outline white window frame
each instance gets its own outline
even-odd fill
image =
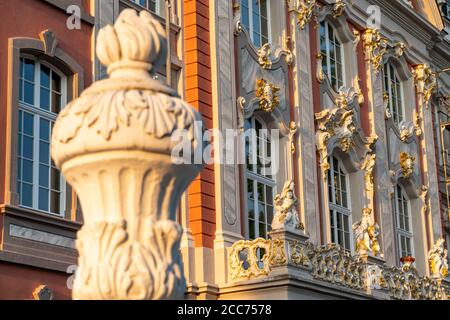
[[[330,165],[330,169],[328,173],[328,179],[327,183],[329,202],[330,228],[330,232],[332,236],[331,241],[334,237],[335,242],[350,252],[354,251],[352,224],[352,214],[351,207],[352,209],[350,190],[350,182],[349,175],[342,163],[340,159],[332,155],[329,160]],[[345,178],[346,197],[347,207],[337,204],[335,197],[336,191],[334,173],[335,173],[334,164],[335,160],[337,162],[338,168],[344,174]],[[342,217],[341,224],[341,228],[343,228],[343,239],[344,243],[337,243],[339,231],[337,227],[337,221],[338,217]],[[349,246],[345,248],[345,239],[344,216],[348,217],[348,222]],[[341,193],[341,199],[342,197],[342,191]],[[333,227],[333,221],[335,222]],[[331,193],[330,190],[330,185],[331,187]],[[340,188],[341,192],[342,188]]]
[[[18,110],[27,113],[33,114],[33,190],[32,188],[33,199],[31,207],[24,205],[20,201],[19,206],[48,214],[64,217],[66,206],[66,181],[60,172],[60,213],[51,212],[51,180],[49,177],[49,211],[39,209],[39,161],[40,123],[40,119],[44,119],[54,123],[57,117],[55,113],[40,108],[40,90],[41,86],[40,75],[41,65],[48,67],[51,71],[56,73],[61,78],[61,98],[60,113],[67,103],[67,79],[66,75],[52,65],[31,55],[21,54],[20,59],[34,60],[34,94],[33,98],[34,106],[22,100],[18,96]],[[19,153],[23,156],[20,149],[14,157],[19,157]],[[23,170],[21,163],[18,163],[19,170]],[[50,173],[51,171],[51,156],[49,153],[50,161]],[[50,126],[50,144],[51,142],[51,124]],[[20,182],[24,178],[22,173]],[[16,186],[20,179],[16,179]],[[21,195],[21,190],[16,191]],[[24,129],[22,125],[22,135]],[[51,91],[50,93],[50,102],[51,100]],[[18,131],[14,134],[18,135]],[[23,77],[20,74],[19,78]]]
[[[402,250],[404,249],[402,244],[401,237],[405,237],[405,238],[409,239],[410,245],[410,252],[411,256],[414,256],[414,244],[412,219],[411,210],[411,204],[409,199],[406,193],[403,188],[398,184],[395,189],[394,204],[395,217],[396,229],[396,236],[398,244],[398,254],[401,259],[403,255],[402,252],[408,250]],[[400,195],[402,198],[402,202],[406,200],[407,208],[406,216],[408,220],[408,230],[400,228],[400,209],[398,204]],[[404,211],[402,215],[405,215]]]
[[[248,169],[246,160],[244,171],[245,171],[244,177],[245,203],[245,228],[246,238],[250,240],[250,218],[248,215],[250,206],[248,192],[248,181],[251,180],[253,184],[253,193],[254,197],[252,206],[254,211],[254,239],[261,237],[266,238],[268,233],[271,229],[271,225],[272,221],[268,221],[267,209],[268,205],[272,207],[272,218],[275,213],[275,208],[273,200],[275,193],[276,182],[274,178],[273,171],[272,174],[272,179],[262,174],[258,174],[256,167],[258,151],[257,146],[256,135],[249,135],[250,143],[250,147],[252,159],[252,170]],[[258,211],[258,188],[257,190],[258,182],[264,186],[264,199],[265,221],[263,222],[265,225],[265,235],[260,234],[259,227],[260,222]],[[267,139],[270,139],[270,134],[268,133],[268,129],[264,121],[254,116],[247,121],[251,121],[251,129],[255,129],[255,120],[260,123],[263,130],[267,130],[268,135]],[[272,188],[272,203],[267,203],[267,195],[266,193],[267,187]],[[272,161],[269,171],[272,171],[273,163],[274,145],[271,141],[270,145],[271,153],[270,161]],[[266,149],[266,145],[264,142],[263,149],[263,155],[267,155]],[[247,151],[245,145],[244,147],[244,155]]]
[[[162,0],[156,0],[155,3],[155,12],[149,9],[149,4],[150,0],[143,0],[145,1],[145,5],[141,5],[140,2],[140,0],[129,0],[132,2],[138,5],[143,8],[158,15],[161,15],[161,6],[160,1]]]
[[[249,34],[253,44],[257,45],[255,42],[254,36],[254,32],[253,9],[253,3],[255,0],[240,0],[241,16],[241,22],[242,20],[242,11],[244,8],[243,4],[242,6],[242,1],[247,1],[248,5],[248,11],[249,23],[248,30],[247,30]],[[266,0],[267,12],[267,43],[271,44],[271,37],[272,39],[271,30],[271,22],[270,24],[271,19],[270,0]],[[259,42],[260,40],[260,46],[264,45],[262,37],[262,31],[261,10],[259,10],[259,16],[258,14],[260,25],[260,37]]]
[[[389,96],[388,105],[390,113],[391,113],[393,122],[398,126],[405,120],[405,107],[404,90],[403,83],[400,78],[396,69],[391,63],[387,63],[384,65],[383,84],[384,92]],[[394,106],[393,101],[393,93],[392,82],[399,84],[400,95],[397,91],[397,88],[394,88],[396,95],[396,102]],[[398,97],[400,97],[400,103],[398,103]],[[386,78],[388,83],[386,89]],[[392,71],[395,73],[392,75]],[[400,107],[400,112],[398,111]]]
[[[340,38],[337,31],[335,29],[329,22],[325,20],[319,25],[319,49],[322,55],[324,54],[322,50],[322,42],[320,28],[322,28],[322,24],[325,30],[325,52],[325,56],[322,56],[322,59],[327,59],[322,61],[322,69],[324,68],[323,64],[324,62],[326,66],[326,70],[323,70],[333,88],[337,91],[339,90],[341,86],[346,86],[346,79],[345,52],[343,43]],[[335,70],[336,85],[333,87],[332,78],[331,58],[331,54],[330,45],[331,47],[329,31],[330,27],[333,31],[333,42],[335,43],[334,50],[334,60],[338,63],[337,54],[337,50],[339,49],[341,56],[340,62],[341,68],[341,73],[342,79],[339,79],[339,71],[336,63]],[[338,82],[343,82],[340,86]],[[339,46],[335,45],[339,43]]]

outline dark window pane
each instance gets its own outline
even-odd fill
[[[34,85],[30,83],[25,81],[24,86],[24,97],[23,101],[29,104],[34,104]]]
[[[54,190],[60,191],[60,182],[61,178],[60,173],[57,168],[52,168],[51,171],[51,188]]]
[[[51,210],[49,210],[53,213],[60,213],[60,193],[58,192],[51,192]]]
[[[49,187],[49,167],[45,165],[40,164],[39,167],[39,186],[47,188]]]
[[[248,203],[247,201],[248,217],[248,218],[253,219],[255,218],[254,213],[254,201],[251,199],[247,199]]]
[[[24,78],[30,81],[34,82],[34,61],[28,59],[24,59]]]
[[[54,91],[58,91],[57,92],[61,93],[61,77],[57,74],[54,72],[52,72],[52,88],[50,88]]]
[[[254,185],[253,180],[248,179],[247,182],[247,192],[248,196],[250,199],[254,199]]]
[[[33,138],[27,137],[29,136],[24,136],[23,139],[23,149],[22,156],[29,159],[33,159]]]
[[[273,189],[271,187],[267,186],[266,187],[266,203],[269,204],[273,204]]]
[[[44,119],[40,119],[40,139],[45,141],[50,142],[50,123],[49,121]]]
[[[28,135],[33,136],[34,126],[34,117],[33,115],[26,112],[24,112],[24,116],[23,120],[24,124],[23,132]]]
[[[50,92],[48,89],[44,88],[41,87],[40,92],[40,106],[41,108],[46,110],[50,110]]]
[[[61,96],[59,93],[53,92],[52,93],[52,110],[50,110],[54,113],[59,113],[61,109]]]
[[[266,238],[266,235],[265,224],[261,223],[259,223],[259,237]]]
[[[23,175],[22,177],[23,181],[31,183],[33,182],[33,162],[28,160],[23,159],[22,162],[22,171]]]
[[[249,237],[251,240],[255,239],[255,222],[253,220],[249,220]]]
[[[264,203],[258,202],[258,216],[259,222],[266,222],[265,210],[265,206]]]
[[[267,223],[270,223],[271,224],[273,220],[273,207],[269,205],[266,207],[267,213]]]
[[[23,80],[19,80],[19,100],[22,101],[24,100],[23,93]]]
[[[49,193],[48,189],[40,188],[39,189],[39,199],[38,208],[41,210],[48,211],[49,209]]]
[[[262,202],[266,201],[265,200],[264,193],[264,185],[262,183],[258,183],[257,186],[258,200]]]
[[[31,207],[32,206],[33,198],[32,185],[26,183],[22,183],[22,188],[20,196],[21,202],[21,204],[26,206]]]
[[[46,88],[50,88],[50,69],[44,65],[41,64],[41,71],[40,76],[41,86],[45,87]]]
[[[50,144],[47,142],[40,141],[39,144],[39,161],[44,164],[49,164],[50,160]]]

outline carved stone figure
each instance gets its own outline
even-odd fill
[[[414,171],[415,159],[416,158],[405,152],[401,152],[400,155],[400,164],[402,171],[403,175],[405,178],[409,178],[412,174]]]
[[[272,229],[275,230],[283,228],[300,229],[300,225],[301,226],[297,210],[296,209],[296,205],[298,201],[297,197],[295,195],[295,186],[293,181],[287,181],[284,186],[281,194],[275,196],[274,200],[276,212],[273,219],[272,224]]]
[[[448,277],[448,262],[447,258],[448,254],[447,248],[446,250],[444,246],[446,241],[442,238],[437,240],[436,244],[431,248],[428,254],[428,259],[430,270],[431,275],[433,278],[442,279]]]
[[[370,252],[375,256],[380,256],[380,246],[378,241],[378,237],[380,233],[380,229],[378,224],[373,221],[372,212],[370,208],[363,209],[363,213],[361,221],[354,223],[352,227],[355,234],[356,250],[359,255],[365,255]]]
[[[270,45],[271,44],[267,43],[262,46],[262,47],[258,49],[258,60],[260,65],[265,69],[270,69],[272,65],[272,63],[270,59],[271,49]]]
[[[181,195],[202,167],[194,164],[193,155],[203,149],[194,124],[202,119],[195,110],[179,98],[175,91],[152,77],[151,73],[154,67],[163,64],[166,58],[166,42],[164,30],[151,14],[144,10],[137,14],[134,10],[126,9],[119,16],[113,26],[108,25],[98,32],[96,53],[101,63],[107,66],[109,78],[96,82],[73,101],[60,113],[54,127],[52,138],[52,156],[56,164],[78,195],[83,209],[84,223],[77,236],[76,244],[79,254],[78,266],[73,289],[73,299],[173,299],[184,297],[185,283],[179,251],[179,244],[182,232],[180,227],[175,221],[177,204]],[[172,154],[172,150],[180,142],[171,140],[173,133],[181,131],[192,151],[192,158],[185,154]]]
[[[280,103],[278,95],[280,88],[279,88],[263,79],[259,79],[256,83],[256,96],[259,100],[259,108],[266,112],[272,112]]]

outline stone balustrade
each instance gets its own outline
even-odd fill
[[[450,287],[441,279],[420,276],[418,272],[413,266],[395,267],[385,265],[382,261],[366,256],[353,255],[347,250],[335,244],[329,244],[321,246],[315,246],[309,241],[285,239],[265,239],[259,238],[253,241],[242,240],[233,244],[229,251],[229,269],[231,281],[236,282],[251,280],[265,280],[279,267],[292,267],[306,271],[313,279],[356,290],[371,295],[376,291],[383,293],[392,299],[409,300],[445,300],[450,298]]]

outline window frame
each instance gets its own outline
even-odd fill
[[[345,249],[351,252],[354,251],[353,235],[352,226],[353,222],[352,215],[352,207],[350,191],[350,179],[349,174],[339,158],[332,154],[329,159],[330,167],[328,174],[327,184],[328,192],[328,201],[330,221],[330,226],[329,226],[331,238],[331,242],[338,244]],[[337,203],[335,195],[336,195],[336,190],[334,174],[335,170],[334,166],[336,161],[339,172],[338,173],[341,177],[343,172],[346,191],[346,201],[347,205],[346,207]],[[339,236],[339,230],[336,223],[338,218],[342,217],[341,224],[344,244],[338,242]],[[347,227],[348,231],[345,230],[344,223],[344,217],[347,217],[348,221]],[[346,247],[345,233],[348,233],[349,246]],[[342,179],[339,190],[342,191],[342,183]],[[342,192],[341,193],[342,198]]]
[[[245,235],[247,239],[255,239],[260,237],[267,238],[268,233],[271,229],[272,221],[269,221],[267,207],[272,207],[272,220],[275,213],[275,208],[274,201],[276,182],[275,177],[270,178],[262,174],[258,173],[257,164],[258,148],[255,149],[255,145],[258,146],[257,139],[259,138],[255,135],[250,135],[249,137],[245,136],[244,155],[245,153],[244,177],[245,207]],[[258,211],[260,200],[259,201],[258,184],[262,184],[264,189],[264,195],[263,200],[265,215],[264,213],[265,221],[261,223],[265,225],[265,235],[260,235],[259,228],[260,220]],[[251,121],[250,129],[256,130],[256,120],[260,124],[262,130],[268,130],[267,126],[264,121],[263,121],[254,115],[245,121]],[[247,139],[250,139],[249,146],[251,151],[250,154],[252,157],[252,170],[248,169],[247,156]],[[253,186],[253,199],[249,199],[249,189],[248,182],[252,180]],[[253,212],[254,219],[250,219],[249,212],[249,200],[253,201]],[[250,220],[254,220],[254,237],[250,238]],[[268,202],[267,191],[268,188],[272,188],[271,203]],[[270,155],[274,154],[274,144],[270,141]],[[267,155],[266,149],[268,144],[264,143],[263,152],[263,156]],[[270,171],[272,170],[273,160],[271,156],[268,157],[271,161]],[[270,133],[269,135],[266,140],[270,140]]]
[[[154,11],[149,8],[149,4],[152,0],[143,0],[145,3],[145,5],[140,4],[140,0],[130,0],[130,1],[139,6],[157,15],[161,16],[161,5],[160,0],[154,0],[155,1],[155,11]]]
[[[325,75],[328,79],[332,87],[337,92],[342,86],[346,87],[346,76],[345,51],[344,44],[340,37],[338,32],[332,24],[326,20],[320,22],[318,35],[319,39],[319,49],[322,56],[322,69]],[[330,47],[331,43],[330,34],[329,35],[330,28],[333,32],[334,53],[335,67],[335,76],[336,82],[334,85],[332,80],[333,76],[331,64],[331,51]],[[324,36],[325,51],[322,49],[323,39],[321,30],[323,27],[325,31]],[[339,62],[337,58],[337,52],[339,47],[340,56],[340,62]],[[339,69],[337,63],[340,63],[340,67],[341,79],[339,79]]]
[[[394,123],[398,128],[402,122],[406,119],[405,108],[404,86],[403,82],[400,77],[396,68],[390,62],[384,63],[383,72],[383,87],[384,93],[388,95],[388,107],[391,114]],[[396,83],[395,84],[395,95],[396,105],[393,104],[393,95],[392,82]],[[400,95],[398,94],[397,87],[397,83],[400,91]],[[392,70],[395,73],[392,76]],[[400,98],[400,105],[399,102],[399,96]],[[400,107],[400,112],[398,111]]]
[[[412,219],[411,210],[411,202],[407,195],[407,194],[403,187],[398,184],[395,189],[394,200],[395,225],[395,229],[398,251],[399,258],[404,257],[402,252],[404,251],[409,255],[414,256],[414,240]],[[403,214],[400,213],[399,206],[399,196],[402,197],[401,201],[406,203],[407,213],[406,217],[408,221],[408,229],[402,229],[400,226],[400,215],[405,216],[404,211],[402,211]],[[409,240],[410,248],[410,252],[404,250],[402,243],[402,237]],[[403,210],[405,208],[403,205]]]
[[[60,188],[59,192],[60,196],[59,204],[60,212],[58,213],[51,211],[51,173],[52,165],[51,154],[49,153],[49,165],[48,206],[48,210],[39,209],[39,167],[41,163],[39,159],[40,149],[39,144],[41,140],[40,133],[40,120],[43,119],[50,122],[49,129],[49,152],[51,152],[51,123],[56,121],[58,114],[52,112],[51,95],[53,88],[50,87],[49,107],[48,111],[40,107],[41,81],[41,65],[45,66],[60,77],[61,83],[61,100],[59,113],[67,104],[67,76],[53,65],[30,54],[22,53],[19,56],[19,66],[23,58],[34,61],[34,75],[33,104],[30,104],[20,99],[20,95],[17,96],[17,120],[20,121],[19,118],[20,113],[28,113],[33,115],[33,163],[32,186],[32,206],[22,204],[20,195],[22,190],[18,190],[18,184],[23,183],[22,176],[16,176],[16,191],[19,196],[19,207],[25,208],[55,216],[64,217],[66,209],[66,181],[60,172]],[[17,172],[22,172],[23,168],[19,158],[23,158],[23,154],[22,150],[18,150],[19,146],[19,142],[17,139],[17,151],[15,155],[17,163]],[[20,79],[25,81],[19,71],[17,86],[21,85]],[[19,128],[18,126],[15,135],[19,136]],[[22,125],[22,135],[24,134]]]
[[[271,25],[270,23],[271,19],[270,0],[264,0],[266,4],[267,18],[266,16],[267,24],[267,42],[263,42],[262,26],[262,22],[261,5],[259,5],[259,15],[258,13],[260,31],[259,32],[260,39],[259,40],[259,45],[255,42],[254,35],[255,32],[254,27],[253,6],[255,1],[261,1],[259,0],[240,0],[241,20],[242,24],[247,30],[249,34],[252,43],[257,47],[262,47],[266,43],[271,43],[272,34],[271,33]],[[243,13],[244,8],[248,9],[247,13],[248,17],[248,26],[244,24]],[[243,5],[243,1],[247,2],[248,6]]]

